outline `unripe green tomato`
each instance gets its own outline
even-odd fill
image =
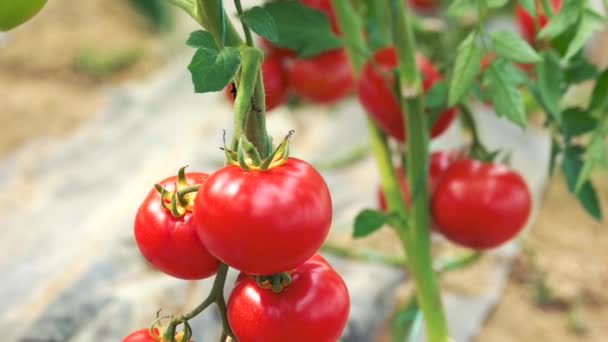
[[[36,15],[48,0],[0,0],[0,31],[7,31],[23,23]]]

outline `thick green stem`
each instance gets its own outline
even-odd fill
[[[249,28],[242,19],[242,17],[244,14],[240,0],[234,0],[235,6],[237,10],[239,17],[241,17],[241,22],[242,26],[246,39],[246,44],[249,46],[254,46],[252,37],[251,32]]]
[[[403,242],[407,255],[411,272],[416,284],[417,299],[424,317],[427,341],[434,342],[448,342],[448,331],[439,287],[436,274],[433,268],[430,246],[428,192],[426,181],[428,172],[429,136],[424,107],[420,74],[418,70],[415,57],[416,47],[409,10],[402,1],[387,0],[387,6],[394,5],[393,10],[394,15],[393,38],[398,56],[400,95],[406,126],[407,145],[405,157],[408,183],[413,195],[406,234],[407,238]]]

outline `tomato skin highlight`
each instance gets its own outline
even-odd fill
[[[329,190],[321,175],[311,166],[304,161],[294,158],[290,158],[283,164],[265,171],[245,171],[237,166],[228,165],[214,172],[199,190],[194,205],[194,214],[199,237],[211,254],[230,266],[248,274],[265,275],[286,271],[294,268],[311,257],[321,246],[329,231],[332,215],[332,206]]]
[[[350,307],[350,302],[348,290],[340,275],[318,254],[296,268],[292,274],[292,283],[277,294],[268,289],[263,289],[258,286],[254,278],[242,273],[239,276],[227,304],[227,316],[234,333],[240,342],[333,342],[337,341],[347,323]]]
[[[288,74],[289,82],[298,96],[313,103],[326,104],[333,103],[347,96],[353,87],[354,81],[349,61],[343,49],[341,48],[324,52],[314,57],[308,58],[295,59],[288,67]]]
[[[535,28],[535,19],[524,7],[519,4],[516,4],[515,9],[515,16],[517,25],[521,34],[525,40],[532,44],[534,43],[537,32]],[[544,28],[548,22],[548,18],[544,11],[541,3],[537,0],[536,3],[536,8],[539,25],[539,29]],[[555,13],[560,9],[562,2],[561,0],[552,0],[550,1],[552,9]]]
[[[358,97],[361,104],[383,130],[387,134],[401,142],[405,142],[405,130],[403,117],[397,99],[392,90],[394,83],[393,69],[397,67],[397,55],[394,47],[386,47],[375,52],[373,56],[374,63],[368,61],[364,64],[358,86]],[[416,53],[416,59],[417,65],[422,74],[422,85],[425,92],[429,90],[435,82],[439,81],[442,77],[436,68],[422,54]],[[431,129],[431,137],[434,138],[440,135],[450,126],[457,114],[457,108],[453,107],[443,110]]]
[[[433,195],[431,207],[434,221],[439,231],[448,239],[463,246],[479,250],[494,248],[511,239],[521,231],[527,222],[531,209],[531,195],[527,185],[524,180],[519,174],[505,166],[492,163],[482,163],[478,161],[466,159],[458,161],[451,165],[439,182]]]
[[[136,242],[141,253],[148,262],[163,272],[176,278],[192,280],[203,279],[215,274],[219,266],[219,261],[210,254],[200,241],[197,235],[192,212],[188,212],[182,217],[175,217],[167,210],[161,206],[160,194],[152,188],[139,208],[136,215],[134,225],[134,233]],[[189,184],[199,184],[204,183],[208,176],[206,173],[192,172],[185,174]],[[178,177],[174,176],[165,179],[159,183],[169,191],[173,190]]]
[[[0,0],[0,31],[8,31],[22,24],[30,19],[38,13],[46,3],[46,0]]]
[[[265,93],[266,112],[270,111],[282,104],[286,101],[288,90],[288,82],[285,68],[284,68],[282,59],[275,56],[267,56],[262,63],[261,66],[262,75]],[[233,84],[231,83],[226,87],[224,92],[227,99],[232,103],[234,103],[235,98],[232,92]]]

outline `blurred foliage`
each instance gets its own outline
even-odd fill
[[[77,70],[97,78],[105,77],[111,74],[125,69],[137,63],[145,54],[145,49],[138,47],[131,47],[133,48],[122,49],[103,54],[92,48],[85,48],[75,57],[74,64]]]
[[[169,30],[173,26],[173,22],[169,8],[169,6],[167,2],[163,0],[129,0],[130,3],[143,15],[147,18],[153,29],[160,31],[164,31]]]

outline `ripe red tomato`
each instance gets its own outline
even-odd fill
[[[300,0],[301,3],[307,6],[318,10],[326,14],[331,25],[332,31],[339,36],[340,32],[339,27],[337,21],[337,19],[330,0]]]
[[[285,102],[287,96],[288,84],[287,76],[281,58],[274,56],[267,56],[264,60],[261,66],[263,81],[265,92],[266,111],[270,111]],[[226,87],[224,92],[227,99],[232,103],[233,103],[235,99],[232,91],[233,85],[232,83]]]
[[[267,53],[269,55],[281,58],[296,58],[296,52],[288,48],[280,47],[275,45],[264,37],[260,37],[261,44]]]
[[[154,188],[147,195],[136,214],[134,225],[135,238],[140,251],[146,260],[163,272],[174,277],[184,279],[202,279],[213,275],[219,266],[219,261],[212,256],[198,239],[192,213],[187,211],[182,217],[174,217],[169,210],[162,207],[159,193]],[[203,184],[208,177],[206,173],[193,172],[185,174],[189,184]],[[158,183],[169,191],[173,191],[178,177],[172,176]]]
[[[428,11],[433,10],[439,7],[439,1],[437,0],[409,0],[408,3],[413,7],[420,10]]]
[[[350,306],[348,290],[340,275],[319,255],[315,255],[292,272],[292,283],[279,293],[275,293],[268,289],[263,289],[258,286],[254,278],[242,273],[239,276],[227,304],[227,314],[229,323],[235,335],[240,342],[334,342],[338,340],[347,322]]]
[[[148,327],[143,329],[137,330],[133,332],[124,338],[121,342],[164,342],[162,335],[158,328],[154,328],[154,336],[150,334]],[[176,340],[181,342],[182,334],[183,333],[179,332],[176,335]],[[194,341],[189,341],[192,342]]]
[[[341,99],[349,93],[353,85],[353,77],[351,67],[348,59],[343,49],[341,48],[324,52],[314,57],[294,60],[292,64],[288,67],[289,78],[289,82],[297,95],[305,99],[314,103],[331,103]]]
[[[531,44],[534,42],[536,34],[535,24],[535,20],[532,16],[524,7],[519,4],[517,4],[515,8],[515,12],[516,22],[523,37]],[[536,7],[538,23],[541,30],[548,22],[548,18],[545,13],[541,3],[537,0],[536,3]],[[559,11],[562,1],[560,0],[551,0],[551,6],[554,12]]]
[[[513,238],[524,226],[528,219],[531,208],[531,196],[527,185],[521,176],[506,166],[490,163],[482,163],[478,161],[465,159],[452,164],[439,182],[432,198],[432,214],[438,230],[448,239],[463,246],[475,249],[486,249],[495,247]]]
[[[436,151],[431,154],[429,162],[429,175],[428,179],[429,191],[432,194],[436,188],[437,184],[451,164],[461,158],[460,152],[456,151]],[[409,206],[411,202],[408,183],[406,176],[401,167],[402,166],[397,166],[396,171],[402,194],[407,205]],[[383,211],[387,211],[387,206],[385,197],[381,187],[379,185],[378,190],[378,198],[379,208]]]
[[[392,70],[397,67],[397,55],[394,47],[387,47],[377,51],[373,57],[375,64],[370,61],[365,63],[358,85],[358,95],[360,103],[375,120],[385,133],[402,142],[405,141],[404,123],[397,97],[393,94],[394,78]],[[442,78],[437,69],[421,54],[416,54],[416,61],[423,78],[422,82],[424,91],[428,91],[434,83]],[[457,109],[453,107],[443,111],[431,128],[431,137],[436,137],[442,134],[452,122],[457,114]]]
[[[195,202],[194,211],[198,234],[203,243],[213,255],[230,266],[248,274],[267,275],[292,269],[312,256],[321,246],[329,230],[332,214],[332,206],[329,190],[321,175],[311,166],[304,161],[294,158],[289,158],[284,164],[262,171],[251,170],[246,171],[237,166],[229,165],[222,168],[213,173],[199,190]]]

